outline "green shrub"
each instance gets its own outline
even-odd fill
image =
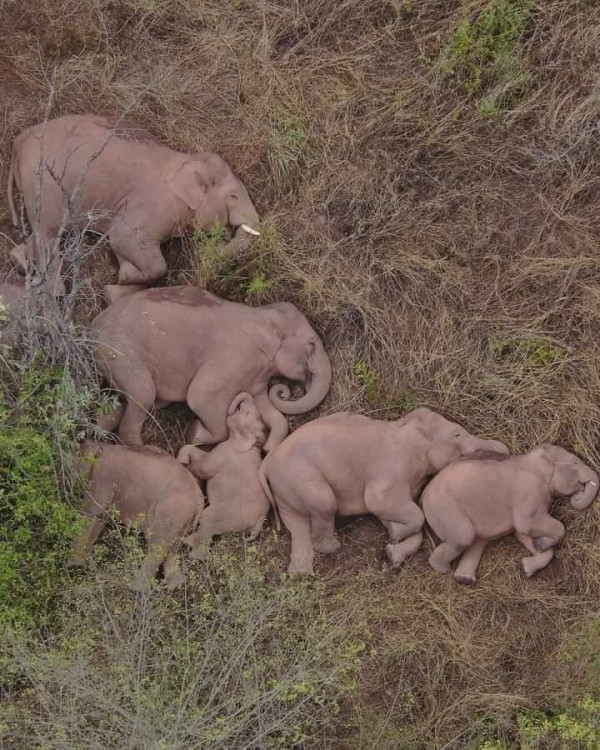
[[[45,366],[39,356],[22,373],[14,391],[0,391],[0,625],[30,626],[47,624],[51,618],[53,598],[62,579],[65,560],[77,525],[77,514],[72,504],[65,501],[65,492],[73,499],[77,493],[67,480],[75,426],[75,413],[83,402],[75,395],[73,385],[62,367]]]
[[[362,614],[347,606],[342,617],[327,610],[323,581],[291,579],[258,558],[255,547],[247,547],[245,561],[217,546],[209,564],[197,564],[187,574],[188,584],[183,596],[170,596],[156,590],[147,597],[136,595],[123,588],[121,566],[115,565],[101,576],[88,576],[69,590],[60,609],[57,629],[42,645],[14,637],[5,648],[8,666],[29,688],[0,718],[11,748],[42,747],[46,750],[121,747],[125,736],[129,747],[174,750],[182,748],[291,748],[303,744],[336,719],[342,701],[357,689],[357,677],[369,634],[364,627]],[[46,701],[49,695],[61,696],[59,701]]]
[[[526,65],[519,49],[518,44],[529,19],[531,11],[529,0],[491,0],[475,18],[465,16],[458,23],[451,43],[442,56],[440,63],[441,70],[448,75],[457,75],[465,93],[479,98],[478,107],[483,116],[499,117],[502,109],[516,100],[524,91],[527,81]]]

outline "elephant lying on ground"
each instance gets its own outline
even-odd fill
[[[198,479],[207,480],[206,493],[209,505],[203,513],[197,530],[184,540],[192,549],[190,557],[194,559],[206,559],[213,536],[229,532],[250,532],[247,541],[253,541],[259,534],[270,509],[270,505],[258,479],[258,472],[262,459],[261,450],[266,438],[266,428],[251,396],[243,392],[231,403],[227,419],[230,439],[218,445],[209,454],[187,444],[179,451],[178,458]]]
[[[123,446],[86,440],[82,443],[81,473],[89,477],[84,514],[89,520],[74,542],[70,565],[84,565],[87,554],[107,522],[109,509],[115,507],[119,512],[120,520],[129,525],[135,525],[144,531],[148,547],[145,559],[131,587],[139,591],[147,590],[163,562],[164,576],[167,588],[174,589],[185,581],[174,550],[177,543],[198,524],[204,505],[204,496],[196,480],[175,458],[156,448],[131,449]]]
[[[547,565],[554,555],[554,547],[564,538],[564,525],[549,514],[549,508],[554,498],[569,497],[573,508],[583,509],[589,506],[598,492],[598,475],[575,456],[559,447],[545,442],[527,454],[510,456],[486,455],[470,458],[447,467],[431,481],[423,493],[422,504],[426,519],[442,542],[430,556],[430,565],[440,573],[449,573],[453,559],[462,555],[454,576],[459,583],[474,584],[479,561],[488,542],[514,532],[531,555],[522,559],[523,572],[529,577]]]
[[[13,181],[23,194],[26,213],[33,232],[27,241],[13,250],[12,255],[23,266],[46,257],[48,275],[58,293],[63,291],[58,250],[60,229],[72,225],[106,234],[120,265],[119,284],[140,284],[158,279],[166,273],[166,265],[160,249],[160,243],[185,232],[190,225],[208,231],[219,225],[239,228],[232,251],[258,233],[258,216],[245,188],[221,157],[211,152],[184,154],[164,146],[141,125],[135,122],[91,115],[74,115],[62,117],[28,128],[15,140],[8,182],[8,196],[13,222],[17,226],[17,216],[12,195]]]
[[[276,503],[281,519],[292,535],[291,556],[288,573],[312,573],[314,550],[330,554],[340,547],[334,528],[335,515],[348,516],[371,513],[380,519],[388,531],[390,542],[386,547],[386,555],[396,568],[421,545],[424,516],[415,502],[427,478],[462,456],[481,449],[509,451],[501,442],[476,438],[459,425],[426,408],[418,408],[396,422],[377,421],[362,415],[340,413],[315,420],[302,426],[265,458],[259,474],[265,490]]]
[[[146,290],[121,298],[97,316],[91,325],[96,343],[95,358],[101,371],[110,383],[126,397],[126,407],[120,420],[119,435],[126,445],[140,445],[142,427],[148,411],[155,403],[186,402],[197,417],[188,431],[188,442],[196,444],[215,444],[228,439],[227,412],[233,399],[242,391],[250,394],[270,431],[264,450],[269,450],[284,438],[289,428],[283,414],[300,414],[316,407],[328,392],[331,381],[331,366],[321,341],[304,316],[292,304],[283,302],[256,308],[226,301],[196,287],[179,286]],[[279,375],[307,386],[307,394],[295,401],[288,401],[289,388],[277,384],[268,390],[270,379]]]

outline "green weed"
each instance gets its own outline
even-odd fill
[[[59,611],[60,625],[41,647],[16,635],[5,644],[5,665],[29,686],[26,700],[14,703],[0,718],[12,748],[39,746],[34,739],[42,736],[47,750],[64,748],[67,737],[70,747],[120,747],[125,736],[132,747],[182,748],[201,747],[206,750],[229,747],[292,748],[303,744],[336,719],[342,701],[354,690],[366,644],[359,613],[345,612],[341,619],[323,607],[323,583],[317,580],[299,580],[267,570],[257,554],[249,551],[244,561],[217,547],[209,565],[201,565],[187,571],[188,583],[185,597],[158,596],[138,597],[121,588],[123,566],[114,564],[104,577],[88,577],[70,588]],[[48,694],[63,696],[57,704],[46,702]]]
[[[600,702],[587,695],[573,706],[553,715],[542,712],[519,713],[518,720],[519,730],[522,750],[541,750],[552,736],[559,736],[562,750],[596,750],[600,745]]]
[[[542,339],[513,339],[499,334],[491,336],[489,340],[490,349],[495,357],[500,360],[509,359],[526,361],[531,367],[542,368],[562,360],[564,356],[563,350],[558,346]]]
[[[275,123],[269,145],[268,152],[268,162],[278,184],[285,188],[290,188],[293,177],[307,139],[307,130],[305,125],[297,119],[286,116]]]
[[[59,467],[69,460],[79,409],[89,406],[89,397],[76,394],[72,383],[62,367],[45,367],[38,356],[23,373],[16,399],[16,408],[8,410],[8,391],[1,392],[0,421],[0,625],[12,624],[29,627],[48,623],[51,618],[53,597],[62,580],[64,563],[69,552],[71,541],[78,527],[77,514],[72,504],[66,502],[62,495],[68,490],[73,500],[79,492],[76,486],[68,486]]]
[[[529,0],[491,0],[476,18],[463,17],[457,25],[451,44],[442,54],[439,64],[444,74],[457,76],[465,93],[470,96],[479,97],[478,108],[484,116],[499,117],[504,109],[519,98],[527,84],[526,62],[519,49],[518,45],[530,17],[531,9]]]
[[[354,365],[354,374],[363,388],[364,394],[368,400],[376,404],[380,403],[382,396],[382,388],[379,377],[373,369],[365,362],[360,361]]]

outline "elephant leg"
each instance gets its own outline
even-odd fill
[[[455,580],[459,583],[467,585],[474,584],[477,580],[477,570],[483,553],[487,544],[487,540],[477,538],[464,552],[455,571],[454,576]]]
[[[89,552],[101,533],[106,523],[106,518],[102,516],[86,519],[85,527],[75,539],[73,543],[72,553],[67,563],[67,567],[80,567],[85,565],[86,559]]]
[[[207,378],[206,374],[201,371],[192,381],[189,387],[186,400],[190,408],[197,416],[191,423],[186,434],[186,441],[191,444],[198,445],[208,445],[220,443],[228,439],[228,430],[226,422],[227,409],[231,400],[223,392],[222,377]]]
[[[149,591],[152,581],[156,575],[161,565],[167,556],[169,551],[169,544],[158,541],[148,543],[147,554],[134,580],[130,586],[132,590],[140,592],[145,592]]]
[[[146,289],[146,285],[141,284],[135,285],[137,284],[123,285],[118,284],[105,285],[102,290],[103,295],[108,305],[114,304],[115,302],[124,297]]]
[[[185,538],[185,543],[192,548],[190,555],[190,559],[199,560],[206,560],[209,555],[212,539],[215,534],[224,533],[230,529],[220,528],[218,517],[214,506],[210,505],[203,510],[197,530]]]
[[[309,574],[313,574],[314,551],[311,539],[311,525],[309,516],[303,516],[284,507],[278,507],[281,519],[291,535],[291,547],[290,560],[287,571],[288,573],[293,574],[304,573]]]
[[[171,550],[167,555],[163,565],[164,579],[167,590],[173,590],[179,587],[185,583],[185,577],[180,567],[179,557]]]
[[[115,431],[118,427],[125,409],[125,404],[120,402],[119,406],[104,413],[98,415],[96,419],[97,426],[102,430],[109,432]]]
[[[372,514],[378,517],[388,531],[390,541],[386,546],[386,555],[393,568],[400,566],[407,558],[418,550],[423,540],[422,528],[424,523],[424,515],[420,508],[414,503],[410,494],[393,486],[380,483],[369,483],[365,490],[365,505]]]
[[[118,222],[110,231],[108,237],[110,245],[118,260],[120,268],[118,278],[119,284],[145,284],[163,277],[167,271],[166,263],[160,249],[160,241],[150,240],[126,226],[122,222]]]
[[[460,555],[469,547],[472,542],[465,544],[453,541],[445,541],[435,548],[429,558],[429,562],[432,568],[438,572],[444,574],[450,572],[453,560]]]
[[[340,543],[335,534],[335,515],[337,507],[337,502],[333,491],[328,484],[322,482],[317,486],[311,488],[310,506],[311,510],[311,536],[313,548],[322,554],[332,554],[339,549]]]
[[[96,488],[93,496],[88,493],[84,513],[84,526],[73,542],[71,555],[67,563],[68,567],[83,566],[91,548],[98,538],[107,521],[106,512],[111,505],[114,495],[114,488],[110,483]]]
[[[266,516],[261,516],[254,524],[245,538],[245,542],[252,542],[257,539],[261,532],[263,526],[266,520]]]
[[[524,573],[529,578],[537,572],[548,565],[554,555],[554,549],[550,548],[542,552],[538,551],[531,536],[516,531],[516,536],[521,543],[532,555],[522,558],[521,562]]]
[[[119,425],[119,437],[126,446],[142,446],[141,432],[146,418],[155,401],[156,395],[156,387],[148,370],[136,371],[132,390],[124,389],[128,394],[125,409]]]

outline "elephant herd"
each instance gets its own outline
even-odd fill
[[[301,312],[288,301],[254,307],[227,301],[195,286],[146,287],[167,273],[160,243],[193,227],[208,231],[226,223],[235,234],[223,251],[234,252],[259,234],[259,217],[244,186],[220,157],[212,153],[183,154],[163,146],[143,125],[85,114],[58,118],[28,129],[15,140],[9,175],[8,196],[14,224],[18,222],[12,187],[18,188],[33,232],[10,253],[23,274],[42,273],[57,298],[65,293],[60,246],[61,234],[70,224],[106,235],[119,264],[118,284],[104,287],[108,306],[90,324],[96,365],[109,386],[119,393],[121,405],[99,419],[100,428],[118,433],[119,442],[84,440],[77,469],[88,478],[83,528],[74,542],[70,564],[81,565],[115,507],[122,522],[137,525],[145,534],[148,551],[132,587],[145,591],[162,566],[166,587],[173,588],[185,581],[175,552],[182,539],[191,549],[191,558],[206,558],[213,535],[240,531],[255,539],[272,508],[277,525],[280,519],[291,534],[290,573],[312,573],[315,552],[329,554],[339,549],[334,518],[371,513],[381,520],[389,536],[385,554],[395,568],[421,547],[425,520],[440,541],[428,559],[436,572],[448,573],[454,560],[460,558],[454,574],[460,583],[475,583],[478,564],[488,542],[513,532],[529,553],[521,562],[528,577],[549,563],[566,530],[549,512],[553,498],[566,497],[578,510],[589,506],[598,492],[598,475],[573,454],[547,442],[522,455],[514,455],[499,441],[482,439],[427,408],[417,408],[396,421],[376,420],[360,414],[338,413],[309,421],[289,435],[286,415],[305,414],[324,401],[332,381],[332,367],[322,341]],[[143,425],[150,410],[175,402],[186,402],[194,415],[184,445],[176,457],[142,442]],[[29,285],[22,276],[0,285],[0,295],[13,316],[18,316]],[[272,379],[281,378],[304,387],[304,395],[292,401],[290,386]]]

